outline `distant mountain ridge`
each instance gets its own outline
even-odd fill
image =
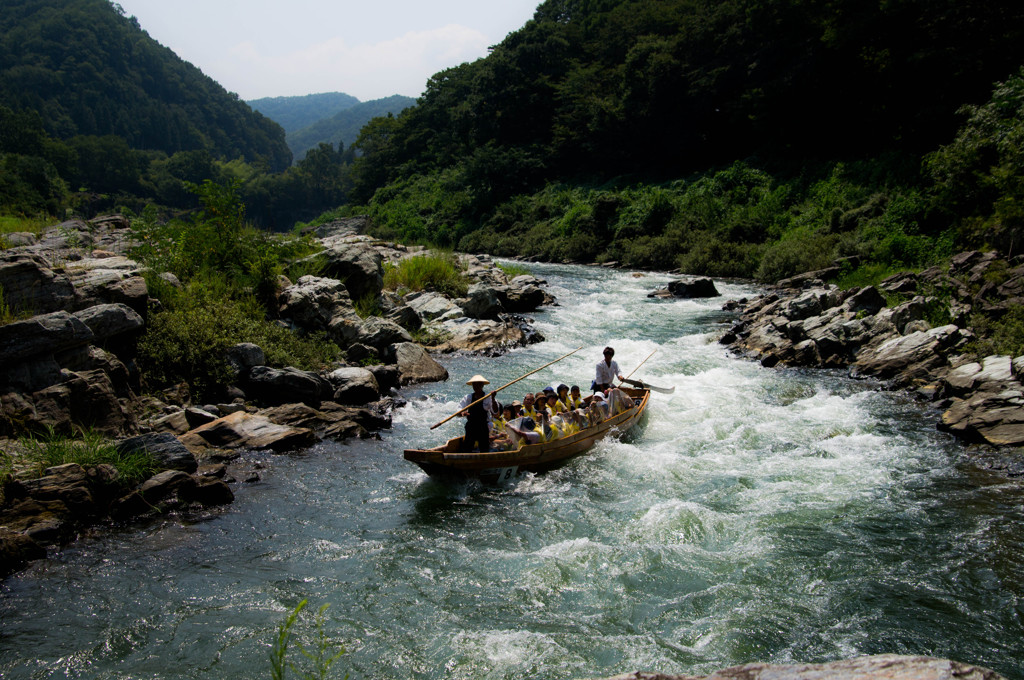
[[[122,137],[132,149],[158,150],[168,153],[205,150],[216,157],[266,163],[271,170],[282,170],[290,165],[291,157],[281,126],[251,108],[197,68],[151,38],[133,17],[128,17],[120,7],[107,0],[4,0],[0,20],[0,102],[11,109],[38,111],[49,134],[65,140],[79,135]]]
[[[352,95],[340,92],[331,92],[294,96],[268,97],[246,101],[250,107],[277,122],[283,127],[286,133],[290,134],[324,119],[331,117],[341,111],[360,104],[360,100]]]
[[[336,113],[330,117],[319,120],[308,126],[294,132],[289,131],[286,140],[292,152],[296,162],[302,159],[308,151],[324,141],[336,146],[340,143],[346,148],[352,145],[362,129],[371,119],[391,113],[396,115],[417,102],[414,98],[398,95],[393,95],[385,98],[359,103]]]

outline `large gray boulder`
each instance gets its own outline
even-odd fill
[[[942,416],[939,429],[952,433],[970,441],[990,444],[996,446],[1024,446],[1024,394],[1018,385],[1017,389],[1007,389],[999,393],[981,392],[962,400],[957,400]]]
[[[305,449],[317,442],[317,436],[309,429],[278,425],[265,416],[240,411],[221,418],[191,431],[181,436],[182,442],[193,448],[213,447],[218,448],[285,451]]]
[[[381,254],[369,244],[351,241],[337,237],[324,239],[325,250],[316,256],[322,258],[325,263],[323,275],[344,281],[353,299],[358,300],[368,296],[379,296],[383,288],[383,260]]]
[[[392,320],[379,317],[369,317],[360,323],[356,338],[358,342],[371,347],[382,353],[389,346],[395,343],[412,341],[412,337],[407,331]]]
[[[380,387],[373,373],[365,368],[357,367],[345,367],[334,370],[326,376],[335,389],[332,400],[343,405],[360,405],[375,401],[380,398]]]
[[[121,303],[130,307],[143,317],[147,314],[148,297],[148,287],[142,275],[142,266],[135,261],[122,256],[98,258],[83,258],[67,266],[65,271],[75,290],[75,309],[82,309],[99,304],[110,303]]]
[[[0,366],[7,365],[32,356],[51,354],[71,348],[87,344],[93,340],[95,334],[79,319],[66,311],[58,311],[0,326]]]
[[[467,316],[476,319],[496,319],[503,310],[496,287],[486,283],[476,283],[469,287],[466,298],[460,300],[459,303]]]
[[[958,327],[954,325],[947,325],[941,327],[890,338],[879,344],[864,347],[858,355],[853,367],[854,375],[871,376],[886,379],[893,378],[901,375],[908,379],[922,378],[933,369],[944,364],[948,353],[964,339]]]
[[[105,340],[116,336],[141,330],[144,325],[143,319],[133,308],[121,303],[109,303],[92,306],[74,313],[74,316],[84,323],[93,333],[97,341]]]
[[[198,465],[195,457],[180,441],[177,437],[169,433],[149,433],[122,440],[117,443],[117,452],[123,455],[139,452],[146,452],[155,458],[162,469],[178,470],[190,473],[197,471]]]
[[[327,330],[335,318],[339,317],[357,319],[348,290],[345,284],[335,279],[307,275],[302,277],[294,284],[284,289],[279,297],[281,317],[306,330]]]
[[[668,291],[676,297],[683,298],[703,298],[718,297],[720,294],[711,279],[705,278],[699,278],[691,280],[674,280],[669,282],[667,286]]]
[[[300,402],[316,406],[322,398],[328,396],[329,384],[315,373],[304,371],[293,367],[275,368],[264,366],[257,366],[250,369],[246,381],[247,392],[263,403],[278,404]]]
[[[431,292],[417,292],[406,295],[405,302],[411,308],[425,321],[438,320],[442,321],[466,316],[465,311],[454,302],[438,293],[430,291]]]
[[[422,346],[410,342],[396,343],[391,349],[396,363],[398,367],[401,384],[442,381],[447,380],[449,376],[448,370],[430,356]]]
[[[73,307],[75,296],[74,288],[67,276],[53,272],[49,261],[40,254],[21,250],[7,251],[0,250],[0,282],[6,302],[15,311],[43,314]]]

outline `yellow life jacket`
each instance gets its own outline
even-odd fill
[[[580,408],[585,405],[583,397],[574,398],[569,394],[568,399],[572,409],[576,409]]]

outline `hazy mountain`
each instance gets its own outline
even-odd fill
[[[246,101],[251,107],[277,122],[290,134],[323,119],[329,118],[341,111],[360,104],[360,99],[341,92],[332,92],[295,96],[283,96],[257,99]]]
[[[309,149],[316,147],[321,141],[337,145],[340,141],[346,148],[354,142],[363,126],[374,117],[385,116],[389,113],[397,114],[416,103],[416,99],[399,95],[394,95],[386,98],[360,103],[345,109],[328,118],[316,122],[300,130],[287,134],[287,141],[296,161],[301,160]]]

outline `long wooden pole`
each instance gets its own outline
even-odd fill
[[[476,404],[504,389],[549,366],[581,350],[582,346],[540,367],[521,376],[490,392],[483,397],[474,401],[450,416],[435,424],[430,427],[431,430],[436,428],[466,411],[471,407]]]
[[[636,381],[630,381],[629,378],[648,360],[658,351],[657,348],[649,354],[643,361],[638,364],[634,370],[623,379],[620,383],[620,385],[629,382],[638,382]]]

